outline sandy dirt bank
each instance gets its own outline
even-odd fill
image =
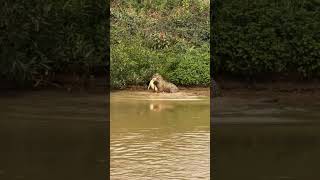
[[[210,95],[210,88],[195,87],[189,88],[179,87],[179,91],[176,93],[158,93],[154,92],[151,90],[147,90],[147,87],[139,86],[131,86],[123,90],[115,90],[111,91],[111,95],[113,93],[121,94],[134,95],[139,95],[143,96],[143,95],[155,97],[165,97],[169,98],[180,97],[190,97],[194,96],[203,97],[209,97]]]

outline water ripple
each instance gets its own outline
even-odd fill
[[[125,135],[113,135],[111,138],[111,179],[209,179],[209,167],[210,147],[209,149],[210,133],[207,131],[203,131],[179,133],[173,133],[167,138],[160,139],[155,136],[149,138],[145,128],[141,133],[128,133]]]

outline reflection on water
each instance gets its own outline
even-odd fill
[[[61,92],[29,92],[27,93],[20,93],[14,96],[0,97],[0,140],[1,144],[0,151],[0,179],[7,180],[15,179],[38,180],[70,180],[107,179],[106,165],[107,155],[106,153],[107,149],[106,134],[108,130],[106,119],[106,99],[105,95],[86,94],[72,94]]]
[[[231,99],[222,97],[213,100],[212,133],[212,144],[213,164],[212,170],[213,179],[220,180],[232,180],[236,179],[257,180],[280,180],[285,179],[300,180],[313,180],[320,179],[320,173],[318,173],[318,164],[320,160],[319,151],[320,153],[320,106],[315,104],[308,106],[303,106],[280,103],[263,103],[256,101],[249,101],[245,99]]]
[[[209,120],[209,99],[204,99],[199,101],[179,100],[170,101],[165,99],[159,100],[154,99],[150,100],[147,99],[143,100],[143,96],[134,98],[128,97],[120,96],[115,93],[111,97],[111,140],[110,144],[111,156],[111,179],[117,180],[128,179],[194,179],[209,179],[210,167],[210,149],[209,145],[210,141]]]

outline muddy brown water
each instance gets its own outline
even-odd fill
[[[315,180],[320,179],[319,171],[320,151],[320,104],[316,102],[311,102],[312,98],[307,102],[279,101],[274,102],[259,98],[234,97],[227,96],[214,99],[212,105],[213,109],[211,119],[211,143],[210,145],[209,106],[209,101],[207,97],[200,97],[194,94],[182,94],[178,96],[140,93],[116,92],[111,98],[111,125],[110,129],[111,179],[209,179],[210,169],[212,174],[211,178],[220,180],[247,179],[260,180],[292,179]],[[0,120],[0,179],[30,179],[35,180],[50,179],[106,179],[107,149],[107,142],[106,135],[108,131],[106,97],[102,94],[70,93],[45,91],[21,93],[0,98],[1,115]],[[210,150],[212,154],[210,168]]]
[[[285,179],[300,180],[313,180],[320,179],[319,167],[320,155],[320,105],[318,102],[301,99],[297,102],[292,99],[278,97],[279,101],[267,100],[274,97],[267,96],[247,97],[243,96],[241,97],[222,97],[213,99],[212,108],[211,125],[211,144],[213,160],[211,169],[212,173],[212,178],[218,180],[232,180],[236,179],[257,180],[281,180]],[[293,96],[292,98],[298,98]]]
[[[68,180],[75,179],[79,180],[98,179],[107,179],[108,172],[106,172],[107,156],[107,143],[106,139],[108,131],[106,97],[105,95],[83,93],[82,94],[61,92],[42,91],[38,92],[11,93],[9,96],[0,96],[0,179],[7,180],[21,179],[32,180]]]
[[[111,94],[111,137],[110,142],[111,162],[111,179],[118,180],[126,179],[130,180],[151,179],[210,179],[210,168],[210,102],[208,97],[201,97],[183,93],[171,94],[159,94],[138,92],[134,93],[119,92]]]

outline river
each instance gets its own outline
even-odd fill
[[[213,110],[211,119],[212,123],[211,132],[212,156],[212,178],[218,180],[233,180],[237,179],[256,180],[301,180],[313,180],[320,179],[319,167],[318,164],[320,160],[320,104],[311,97],[305,97],[299,98],[299,94],[283,95],[276,100],[273,100],[272,93],[261,96],[251,95],[247,97],[222,97],[213,99],[212,106]]]
[[[110,110],[111,123],[110,132],[110,171],[111,179],[209,179],[211,174],[212,179],[223,180],[246,179],[264,180],[293,179],[320,179],[318,168],[320,145],[320,104],[316,101],[312,101],[315,97],[297,99],[296,95],[289,97],[290,101],[263,99],[259,97],[233,97],[227,96],[215,98],[212,102],[211,127],[209,119],[210,111],[210,101],[208,97],[192,96],[172,96],[154,95],[136,92],[131,93],[119,91],[111,93]],[[51,91],[36,91],[32,92],[11,93],[0,97],[1,118],[0,123],[0,179],[29,179],[36,180],[75,179],[79,180],[94,179],[107,179],[108,144],[107,97],[103,94],[81,93],[71,93]]]
[[[13,179],[40,180],[68,180],[75,179],[80,180],[97,179],[107,179],[108,173],[106,169],[107,159],[107,135],[108,131],[106,97],[104,94],[79,93],[72,93],[53,91],[34,91],[32,92],[24,92],[10,93],[0,97],[0,107],[1,111],[0,124],[0,140],[1,144],[0,153],[0,179],[9,180]]]
[[[152,93],[147,94],[143,93],[133,93],[120,92],[111,94],[111,137],[110,142],[111,162],[111,179],[114,180],[169,179],[210,179],[210,101],[208,97],[182,96],[165,96],[160,94],[159,96],[152,96]]]

